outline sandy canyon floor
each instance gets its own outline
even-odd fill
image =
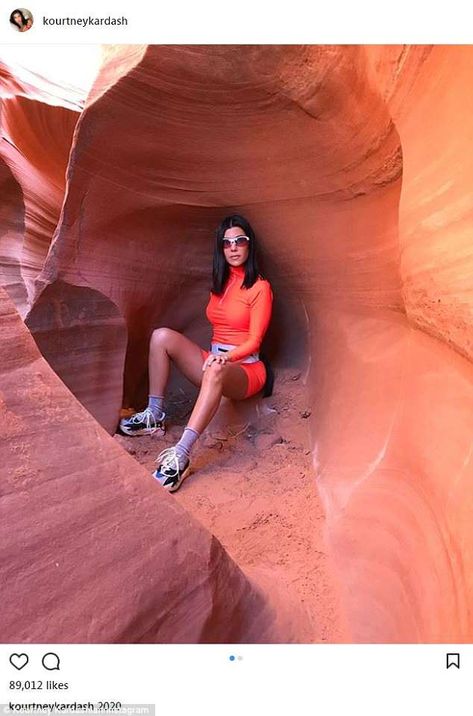
[[[272,396],[263,400],[264,419],[258,419],[258,430],[250,422],[230,428],[209,428],[201,437],[192,454],[192,473],[173,496],[218,539],[241,568],[267,592],[275,590],[271,597],[275,606],[301,616],[295,618],[294,640],[301,643],[348,641],[343,628],[336,580],[330,569],[323,537],[325,520],[317,489],[309,445],[308,412],[305,388],[300,373],[289,370],[279,371]],[[173,408],[168,401],[171,416],[165,436],[126,437],[118,434],[114,438],[151,473],[158,453],[178,440],[192,408],[191,400],[182,394],[174,399]]]

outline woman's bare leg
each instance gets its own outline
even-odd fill
[[[198,397],[187,426],[200,433],[206,428],[216,413],[223,395],[235,399],[243,399],[246,393],[248,381],[245,371],[237,365],[228,364],[224,365],[214,362],[204,371],[200,391]]]
[[[222,395],[236,399],[241,399],[245,397],[248,381],[246,373],[240,366],[221,363],[219,358],[209,357],[205,361],[201,360],[201,384],[199,395],[188,423],[179,442],[173,447],[165,449],[158,457],[159,466],[153,475],[165,489],[173,492],[177,490],[189,473],[190,451],[201,433],[206,428],[218,409]]]
[[[154,330],[150,341],[149,362],[149,395],[164,396],[169,376],[171,359],[179,369],[196,387],[201,385],[203,375],[202,370],[203,360],[201,350],[198,345],[175,330],[167,328],[161,328]]]

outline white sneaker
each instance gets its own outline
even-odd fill
[[[182,470],[179,466],[179,461],[177,452],[174,446],[162,451],[157,458],[158,468],[153,472],[153,476],[164,488],[170,492],[174,492],[178,490],[184,480],[190,473],[190,462],[188,459]]]
[[[165,434],[165,415],[164,411],[158,420],[152,410],[148,406],[143,412],[136,413],[129,418],[125,418],[121,420],[119,425],[121,432],[128,436],[151,435],[157,432],[161,435]]]

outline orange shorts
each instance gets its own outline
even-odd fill
[[[247,390],[244,398],[250,397],[261,391],[266,381],[266,369],[264,363],[260,360],[253,363],[247,363],[235,362],[234,365],[239,365],[246,373],[248,380]],[[204,361],[210,355],[210,351],[207,351],[201,348],[201,352]]]

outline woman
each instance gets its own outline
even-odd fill
[[[200,387],[199,395],[183,435],[176,445],[162,451],[157,459],[158,467],[153,475],[168,492],[176,491],[190,472],[190,452],[195,442],[217,412],[222,396],[238,400],[245,399],[261,391],[267,379],[266,366],[257,354],[270,321],[273,295],[269,282],[258,272],[255,235],[248,221],[240,215],[232,215],[224,219],[217,231],[213,262],[213,284],[206,314],[213,327],[211,352],[204,350],[177,331],[162,327],[154,331],[150,343],[149,368],[150,393],[147,409],[121,421],[120,428],[127,435],[150,434],[160,429],[164,432],[164,393],[168,379],[171,359],[191,382]]]
[[[32,25],[32,18],[27,18],[24,14],[21,9],[16,9],[11,13],[10,18],[10,22],[17,27],[20,32],[24,32],[30,29]]]

